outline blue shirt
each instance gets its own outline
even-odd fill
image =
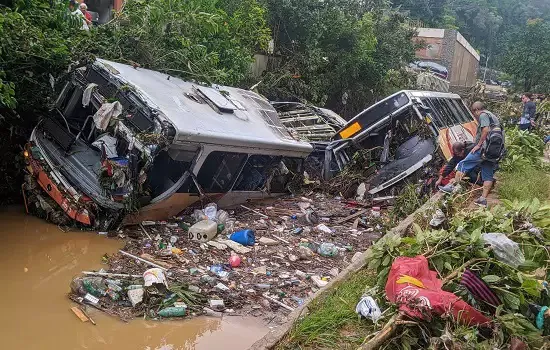
[[[528,102],[524,104],[524,107],[522,115],[520,120],[520,124],[529,124],[534,120],[536,112],[536,104],[532,101],[528,101]]]

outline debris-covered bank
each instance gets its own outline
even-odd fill
[[[107,268],[98,272],[87,272],[72,283],[71,299],[100,309],[125,320],[135,317],[155,318],[192,316],[204,313],[215,316],[234,314],[260,316],[272,324],[283,322],[286,315],[353,261],[377,239],[387,223],[382,202],[373,207],[319,194],[312,194],[306,197],[285,198],[239,207],[228,212],[209,205],[188,215],[163,222],[143,222],[142,225],[129,227],[118,235],[127,239],[126,245],[119,254],[104,257]]]
[[[382,237],[369,251],[366,258],[367,266],[358,272],[366,284],[352,285],[353,290],[348,289],[347,281],[330,291],[326,291],[323,298],[308,306],[309,314],[298,320],[276,349],[317,349],[330,342],[333,348],[392,349],[545,349],[548,345],[550,323],[548,278],[549,204],[541,203],[537,198],[527,202],[503,201],[503,205],[487,210],[473,210],[466,196],[458,195],[439,202],[426,212],[415,216],[414,223],[408,232],[402,234],[391,232]],[[323,322],[329,314],[336,314],[331,322]]]

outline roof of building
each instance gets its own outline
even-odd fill
[[[176,128],[175,144],[179,143],[196,142],[240,147],[286,151],[308,154],[312,149],[311,144],[293,139],[280,121],[277,113],[267,100],[254,92],[226,86],[215,86],[210,87],[190,82],[159,72],[100,59],[96,60],[103,65],[120,80],[134,87],[150,106],[163,114]]]

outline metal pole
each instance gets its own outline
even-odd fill
[[[485,82],[488,66],[488,63],[490,55],[487,55],[486,62],[486,64],[483,77],[483,81]]]

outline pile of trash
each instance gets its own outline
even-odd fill
[[[461,349],[485,348],[500,349],[514,345],[516,349],[538,348],[550,338],[550,294],[548,269],[550,238],[550,204],[542,204],[536,199],[529,202],[507,202],[488,211],[484,210],[475,211],[465,208],[457,197],[443,200],[428,214],[418,218],[411,231],[405,236],[387,234],[371,248],[368,267],[379,276],[378,285],[370,287],[357,306],[357,313],[379,324],[385,324],[374,338],[363,344],[362,348],[369,349],[380,347],[393,348],[408,344],[408,348]]]
[[[388,222],[385,202],[370,205],[311,193],[308,197],[288,197],[240,206],[232,210],[221,210],[214,204],[208,204],[201,210],[163,222],[146,222],[119,232],[118,237],[126,239],[126,245],[119,253],[104,257],[104,263],[109,267],[98,271],[86,271],[72,282],[70,298],[78,303],[88,305],[124,320],[140,317],[155,319],[175,317],[190,317],[205,314],[218,317],[226,314],[259,316],[274,324],[284,321],[287,314],[304,303],[305,299],[326,285],[379,238]]]

